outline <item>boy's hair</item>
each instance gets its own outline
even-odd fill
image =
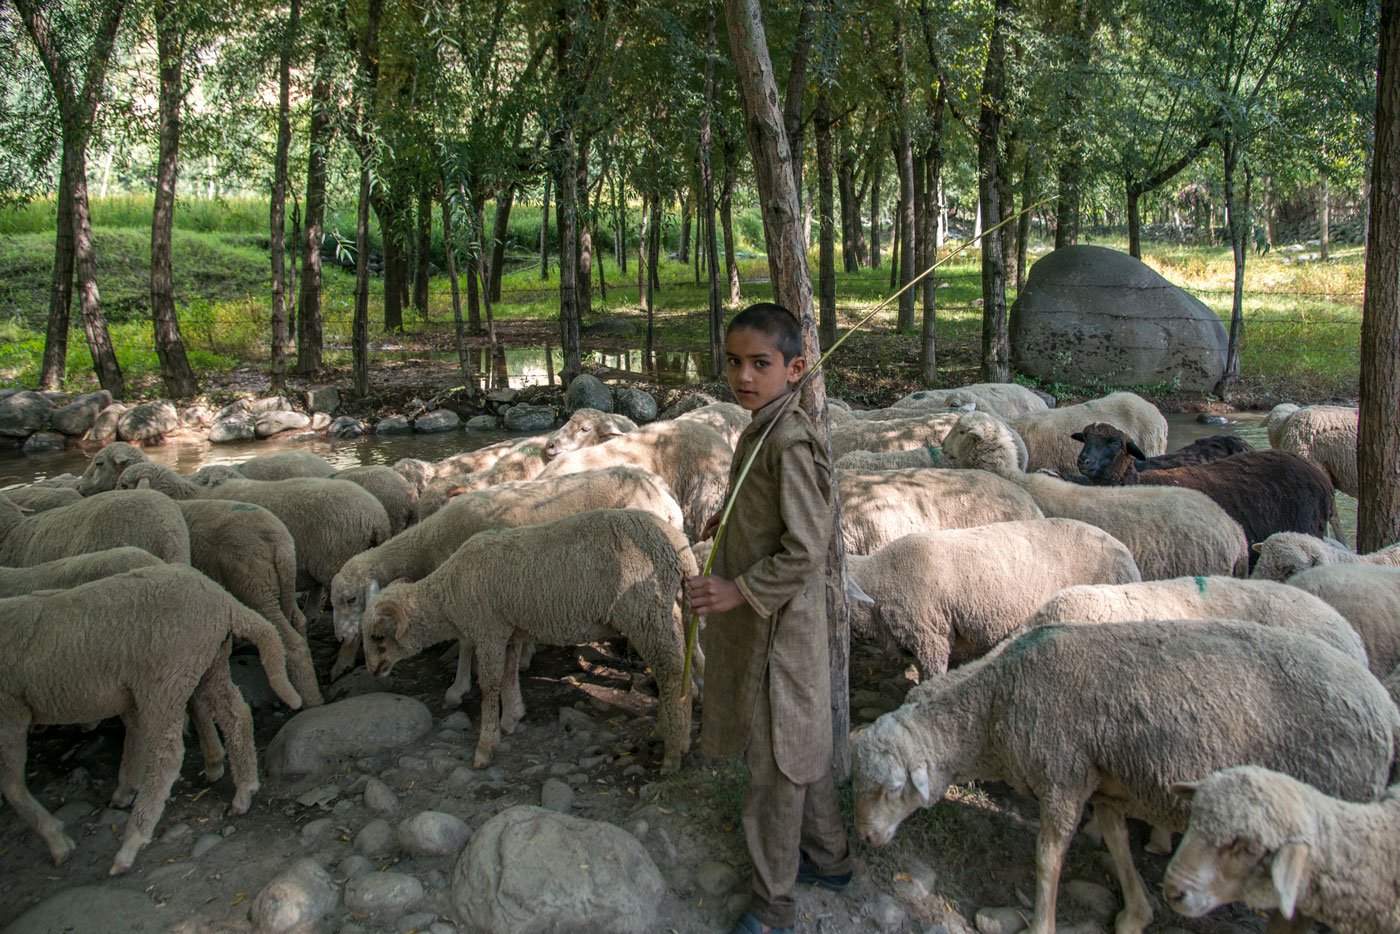
[[[748,329],[760,332],[771,338],[784,357],[784,364],[791,363],[794,358],[803,352],[803,345],[801,325],[796,316],[783,306],[772,302],[760,302],[751,305],[737,313],[730,321],[725,331],[726,337],[735,330]]]

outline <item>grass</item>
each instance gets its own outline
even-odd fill
[[[1326,264],[1285,248],[1247,261],[1242,388],[1257,405],[1276,397],[1312,401],[1353,398],[1357,391],[1363,257],[1361,247],[1340,247]],[[266,365],[270,299],[265,202],[186,200],[179,203],[174,244],[177,306],[187,350],[197,371]],[[150,197],[124,196],[94,200],[100,291],[121,365],[137,391],[158,391],[158,367],[147,317]],[[53,203],[43,201],[0,212],[0,384],[33,386],[41,363],[52,260]],[[893,306],[839,351],[827,374],[830,390],[858,402],[877,402],[911,387],[918,368],[917,336],[896,331]],[[980,348],[981,312],[977,253],[970,250],[939,271],[936,299],[940,380],[949,383],[976,379]],[[701,351],[707,344],[707,286],[695,282],[692,266],[664,259],[655,304],[658,351]],[[1197,294],[1228,323],[1233,266],[1226,248],[1148,243],[1145,260],[1171,281]],[[557,264],[543,280],[533,257],[524,257],[503,279],[503,300],[493,308],[498,322],[545,325],[558,318]],[[382,279],[371,279],[371,344],[450,346],[452,312],[449,283],[440,275],[431,280],[428,318],[405,310],[405,336],[385,334],[382,325]],[[592,323],[603,316],[624,317],[635,323],[635,337],[610,341],[640,348],[644,319],[638,309],[635,256],[623,277],[605,241],[594,252],[608,285],[606,298],[594,287]],[[323,301],[328,363],[347,359],[353,306],[353,275],[328,263]],[[843,327],[890,292],[887,267],[837,275],[838,321]],[[73,390],[92,386],[91,365],[75,302],[68,366]],[[766,261],[752,252],[740,262],[745,302],[770,298]],[[512,241],[537,244],[539,209],[525,204],[512,213]],[[1100,387],[1048,386],[1059,396],[1093,393]],[[1171,386],[1141,387],[1155,395],[1170,394]],[[739,227],[756,226],[743,214]],[[328,230],[344,219],[331,215]],[[1099,241],[1122,250],[1123,242]]]

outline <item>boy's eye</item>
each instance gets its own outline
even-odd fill
[[[766,368],[769,364],[768,360],[761,359],[757,359],[754,364],[756,368]]]

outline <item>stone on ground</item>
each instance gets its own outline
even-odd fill
[[[400,824],[397,831],[398,844],[406,852],[415,856],[453,856],[459,853],[471,837],[471,830],[461,819],[453,815],[436,811],[424,811],[407,819]]]
[[[288,934],[313,931],[321,921],[335,909],[339,900],[338,890],[330,874],[313,859],[304,857],[268,883],[254,899],[249,914],[255,932],[259,934]]]
[[[70,403],[53,411],[50,418],[51,426],[66,435],[80,436],[91,428],[98,414],[113,402],[111,394],[106,389],[82,395]]]
[[[435,433],[456,430],[461,424],[461,418],[453,411],[449,409],[439,409],[420,416],[414,421],[414,430],[419,433]]]
[[[355,697],[300,712],[285,724],[269,746],[266,756],[268,774],[275,777],[315,774],[335,767],[338,762],[395,750],[415,741],[432,729],[433,719],[427,707],[415,699],[388,693],[375,693]]]
[[[120,439],[129,442],[145,441],[159,439],[181,427],[178,414],[170,402],[162,400],[133,406],[118,418],[117,432]]]
[[[639,425],[654,421],[657,416],[657,403],[650,393],[637,388],[624,386],[616,388],[614,395],[617,412],[631,419]]]
[[[607,385],[591,374],[580,374],[569,384],[565,397],[565,412],[566,416],[582,408],[590,408],[607,413],[614,412],[613,394]]]
[[[347,883],[345,890],[345,904],[351,911],[381,917],[390,917],[405,913],[417,907],[424,895],[423,885],[414,877],[403,873],[391,872],[367,872],[353,878]]]
[[[47,397],[39,392],[22,391],[11,395],[0,401],[0,435],[12,437],[25,437],[42,427],[48,420],[55,407],[54,403]]]
[[[5,934],[127,934],[155,934],[166,931],[171,921],[168,912],[159,910],[148,896],[140,892],[108,885],[86,885],[60,891],[26,912],[3,930]]]
[[[548,406],[536,406],[525,404],[511,406],[506,412],[504,418],[504,429],[511,431],[543,431],[553,427],[556,419],[554,409]]]

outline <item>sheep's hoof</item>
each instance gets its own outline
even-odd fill
[[[442,708],[446,710],[454,710],[460,707],[464,695],[448,692],[443,699]]]
[[[244,815],[250,810],[252,798],[260,786],[255,784],[248,787],[236,790],[228,811],[228,816],[233,817]]]
[[[76,843],[65,834],[59,834],[57,841],[50,846],[52,862],[56,866],[61,866],[76,850]]]
[[[220,761],[218,764],[206,763],[204,773],[206,781],[210,784],[218,782],[224,775],[226,770],[224,762]]]
[[[114,876],[123,874],[129,870],[134,863],[135,855],[135,850],[129,853],[126,846],[119,850],[109,871],[109,875]]]
[[[486,768],[490,763],[492,758],[492,754],[481,750],[477,750],[473,759],[473,768],[478,769]]]
[[[109,804],[114,808],[123,809],[131,806],[136,796],[136,791],[133,789],[127,789],[119,788],[113,794]]]

